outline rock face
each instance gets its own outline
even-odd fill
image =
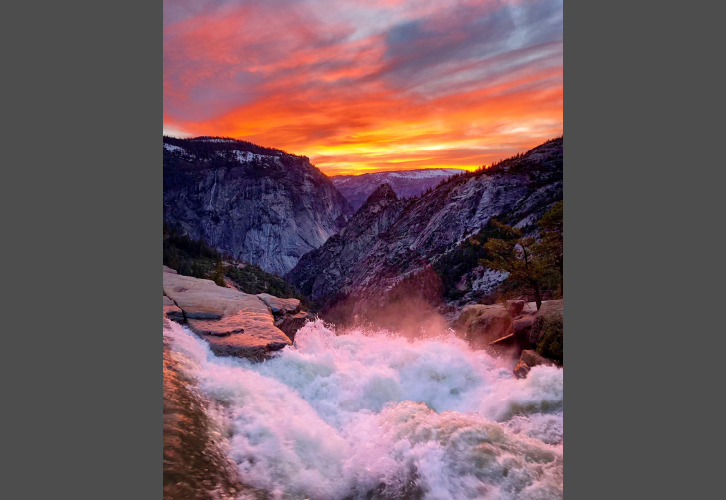
[[[461,330],[463,330],[464,337],[474,348],[482,348],[494,341],[506,336],[512,326],[512,316],[503,305],[488,305],[474,304],[464,307],[460,315],[457,323]]]
[[[218,356],[239,356],[258,360],[265,359],[272,352],[291,344],[290,340],[281,330],[274,326],[274,319],[267,305],[256,296],[243,293],[229,288],[220,287],[211,281],[163,272],[163,293],[182,311],[184,320],[191,330],[209,342],[211,350]]]
[[[534,345],[537,345],[542,339],[545,333],[544,329],[548,322],[554,322],[562,324],[563,320],[563,299],[557,300],[543,301],[540,310],[534,315],[535,319],[531,327],[529,338],[530,342]]]
[[[267,305],[274,317],[274,325],[286,334],[291,341],[294,341],[295,334],[306,322],[311,317],[308,313],[300,310],[300,301],[294,298],[286,299],[279,298],[263,293],[256,296]]]
[[[399,200],[391,186],[384,183],[376,189],[340,232],[329,239],[323,247],[306,254],[286,278],[305,294],[316,300],[332,297],[353,287],[353,279],[358,273],[361,259],[379,240],[379,236],[387,231],[399,217],[406,204]]]
[[[514,319],[509,334],[494,341],[489,344],[493,349],[502,352],[507,352],[513,357],[518,358],[525,349],[530,349],[535,346],[530,343],[529,336],[531,327],[535,320],[535,316],[521,316]]]
[[[164,316],[170,320],[174,321],[178,323],[184,323],[184,318],[182,310],[168,297],[165,295],[163,295],[163,312]]]
[[[421,272],[466,239],[477,232],[495,215],[520,228],[533,224],[557,201],[562,199],[563,140],[559,138],[545,143],[518,157],[507,160],[490,169],[456,177],[417,199],[404,203],[390,195],[376,191],[347,224],[337,235],[332,237],[319,249],[304,256],[285,278],[314,299],[341,300],[346,297],[355,298],[356,304],[353,314],[358,314],[373,306],[379,307],[388,301],[387,293],[402,279]],[[489,271],[481,273],[481,279],[490,281],[477,284],[481,291],[498,285],[504,277]],[[382,202],[384,206],[376,211],[370,205]],[[363,221],[371,227],[365,228]]]
[[[516,377],[521,379],[526,377],[533,366],[544,365],[554,366],[553,362],[541,356],[532,350],[524,350],[521,355],[520,359],[514,369],[513,372]]]
[[[404,198],[422,195],[428,189],[434,187],[444,179],[465,172],[460,169],[420,169],[416,170],[381,172],[356,175],[343,175],[331,177],[333,184],[349,202],[355,210],[359,209],[374,191],[382,184],[387,184],[392,187],[398,197]]]
[[[298,156],[240,141],[207,138],[179,139],[165,137],[163,154],[164,218],[168,224],[178,227],[194,239],[202,237],[212,246],[225,253],[260,266],[263,270],[281,275],[293,268],[302,255],[319,247],[342,228],[354,210],[325,175],[311,164],[306,157]]]

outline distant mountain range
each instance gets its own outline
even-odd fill
[[[281,275],[293,268],[302,255],[321,246],[327,239],[343,227],[354,211],[327,176],[311,164],[307,158],[237,140],[207,137],[184,139],[163,137],[163,197],[165,222],[195,239],[203,238],[213,247],[232,256],[258,265],[266,271]]]
[[[203,238],[213,247],[283,277],[300,291],[325,308],[344,302],[354,305],[349,312],[356,315],[391,301],[393,296],[409,296],[417,290],[432,298],[446,296],[460,304],[475,301],[498,287],[504,277],[481,267],[466,247],[470,237],[479,233],[493,216],[531,232],[536,230],[536,222],[563,194],[563,138],[554,139],[487,169],[469,172],[453,169],[437,169],[327,177],[303,157],[237,140],[205,137],[190,139],[163,138],[164,221],[194,239]]]
[[[420,195],[430,188],[434,187],[444,179],[464,172],[463,169],[425,169],[369,173],[358,175],[346,175],[332,176],[331,179],[334,185],[356,210],[360,208],[369,196],[382,184],[388,184],[394,191],[399,198],[406,198]]]

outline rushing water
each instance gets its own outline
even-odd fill
[[[362,499],[382,498],[469,499],[542,499],[563,497],[563,369],[535,366],[524,380],[513,378],[510,364],[489,357],[484,351],[471,351],[464,342],[451,335],[412,341],[382,332],[351,331],[341,336],[319,321],[308,324],[296,333],[294,348],[288,346],[273,359],[255,364],[243,359],[215,357],[204,342],[180,325],[172,324],[164,333],[182,372],[196,383],[196,390],[220,409],[210,416],[226,437],[220,446],[237,465],[239,480],[250,489],[239,498]]]

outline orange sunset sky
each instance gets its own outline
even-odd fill
[[[563,8],[561,0],[511,1],[471,0],[164,0],[163,57],[163,133],[179,137],[206,135],[228,136],[310,157],[312,163],[329,175],[434,167],[475,168],[528,149],[563,133]]]

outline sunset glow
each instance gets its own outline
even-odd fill
[[[528,149],[562,133],[563,107],[563,16],[561,0],[524,1],[379,0],[164,0],[163,63],[163,133],[178,136],[214,135],[232,137],[310,157],[312,163],[329,175],[444,167],[472,169]]]

